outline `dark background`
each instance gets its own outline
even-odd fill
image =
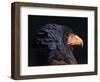
[[[74,52],[73,52],[75,57],[79,64],[86,64],[88,63],[87,60],[88,62],[87,58],[88,60],[87,48],[88,50],[87,46],[88,48],[87,44],[88,40],[87,33],[88,35],[87,31],[88,33],[87,25],[88,23],[87,18],[77,17],[63,17],[57,16],[59,17],[55,16],[42,16],[32,15],[28,15],[28,66],[38,66],[36,62],[38,59],[36,55],[38,54],[36,54],[35,43],[34,45],[35,41],[35,37],[36,38],[35,34],[35,30],[40,28],[40,27],[44,25],[53,23],[67,26],[71,28],[74,32],[75,33],[83,39],[84,43],[84,44],[83,48],[74,46]]]

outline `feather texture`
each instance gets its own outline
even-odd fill
[[[36,45],[38,48],[37,47],[37,51],[39,54],[37,55],[41,55],[40,58],[41,56],[41,61],[42,65],[54,65],[69,64],[76,64],[77,62],[73,54],[73,47],[67,44],[66,41],[66,36],[65,38],[66,33],[72,32],[74,33],[69,27],[61,25],[55,24],[47,24],[43,26],[36,31],[37,35],[36,41]]]

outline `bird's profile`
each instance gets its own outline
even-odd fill
[[[47,24],[43,26],[36,31],[37,36],[36,40],[37,52],[39,56],[37,57],[39,57],[40,65],[60,65],[73,64],[77,64],[77,61],[74,56],[73,51],[73,46],[76,45],[78,46],[81,45],[83,46],[83,42],[81,38],[74,33],[73,30],[72,31],[69,27],[61,25],[55,24]]]

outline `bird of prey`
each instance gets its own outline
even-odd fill
[[[63,65],[72,64],[76,64],[78,63],[75,57],[74,56],[73,51],[73,47],[74,45],[79,46],[83,46],[83,41],[79,36],[74,33],[72,29],[67,26],[56,24],[47,24],[39,28],[36,32],[37,36],[36,40],[37,52],[39,56],[38,55],[40,62],[38,62],[42,65]]]

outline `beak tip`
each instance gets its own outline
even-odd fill
[[[81,41],[81,46],[83,49],[84,44],[82,38]]]

